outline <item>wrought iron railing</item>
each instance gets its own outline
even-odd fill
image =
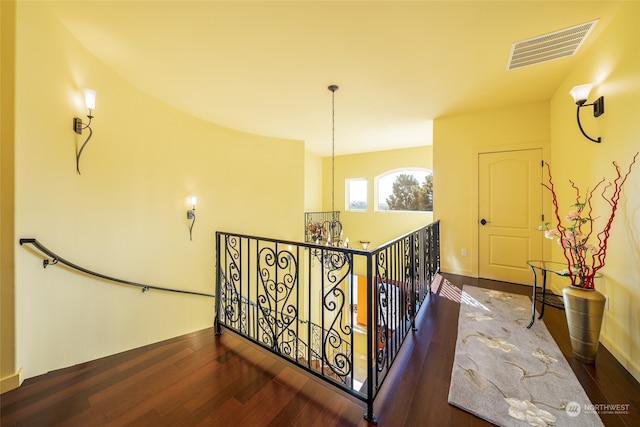
[[[376,334],[378,344],[376,348],[375,374],[370,384],[376,386],[370,393],[376,394],[398,353],[401,345],[409,331],[415,328],[415,316],[429,294],[431,282],[440,268],[440,253],[439,222],[435,222],[427,226],[416,230],[372,250],[373,266],[373,281],[376,291],[376,301],[369,304],[378,319]]]
[[[290,349],[296,349],[296,352],[290,352],[297,357],[299,363],[304,365],[310,369],[321,371],[325,370],[330,377],[344,384],[348,382],[348,377],[337,374],[341,367],[332,365],[330,361],[339,360],[339,355],[345,355],[350,359],[352,350],[351,345],[334,331],[323,330],[318,324],[304,320],[299,320],[302,334],[292,336],[287,345]],[[226,327],[235,326],[236,332],[246,335],[260,326],[254,322],[261,317],[276,318],[277,314],[273,310],[260,306],[243,295],[237,296],[236,292],[231,292],[231,301],[226,301],[227,294],[223,290],[223,300],[221,306],[226,307],[232,305],[244,314],[240,319],[232,315],[230,324]],[[337,344],[323,350],[323,342],[326,337]],[[229,284],[223,274],[221,278],[224,284],[223,288],[230,289]],[[324,353],[327,357],[323,358]]]
[[[216,296],[216,332],[221,333],[222,327],[231,330],[365,402],[367,406],[366,419],[375,422],[373,402],[408,332],[415,327],[415,315],[429,294],[430,284],[440,267],[439,242],[439,222],[435,222],[369,251],[288,241],[220,232],[216,233],[217,272]],[[366,325],[357,324],[352,309],[366,310]],[[357,305],[357,292],[366,293],[366,306]]]

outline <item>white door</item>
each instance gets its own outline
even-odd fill
[[[527,264],[527,260],[542,258],[542,245],[543,233],[537,229],[542,222],[542,153],[540,149],[525,150],[479,154],[479,277],[521,284],[532,284],[532,276]]]

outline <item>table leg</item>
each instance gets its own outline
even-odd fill
[[[533,285],[532,306],[532,314],[531,321],[528,325],[527,328],[532,328],[530,327],[534,324],[535,318],[535,313],[536,315],[535,308],[536,299],[537,277],[534,267],[530,267],[533,277]]]
[[[544,312],[546,293],[546,270],[542,270],[542,298],[540,315],[539,315],[538,319],[542,319]]]

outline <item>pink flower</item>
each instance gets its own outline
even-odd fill
[[[553,239],[560,236],[559,232],[555,229],[547,229],[549,230],[545,230],[545,238],[549,239]]]
[[[572,210],[567,214],[566,219],[568,221],[580,220],[580,212],[577,210]]]

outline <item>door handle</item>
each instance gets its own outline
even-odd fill
[[[487,224],[490,221],[485,220],[487,219],[482,218],[480,221],[481,225],[483,225],[483,226]]]

